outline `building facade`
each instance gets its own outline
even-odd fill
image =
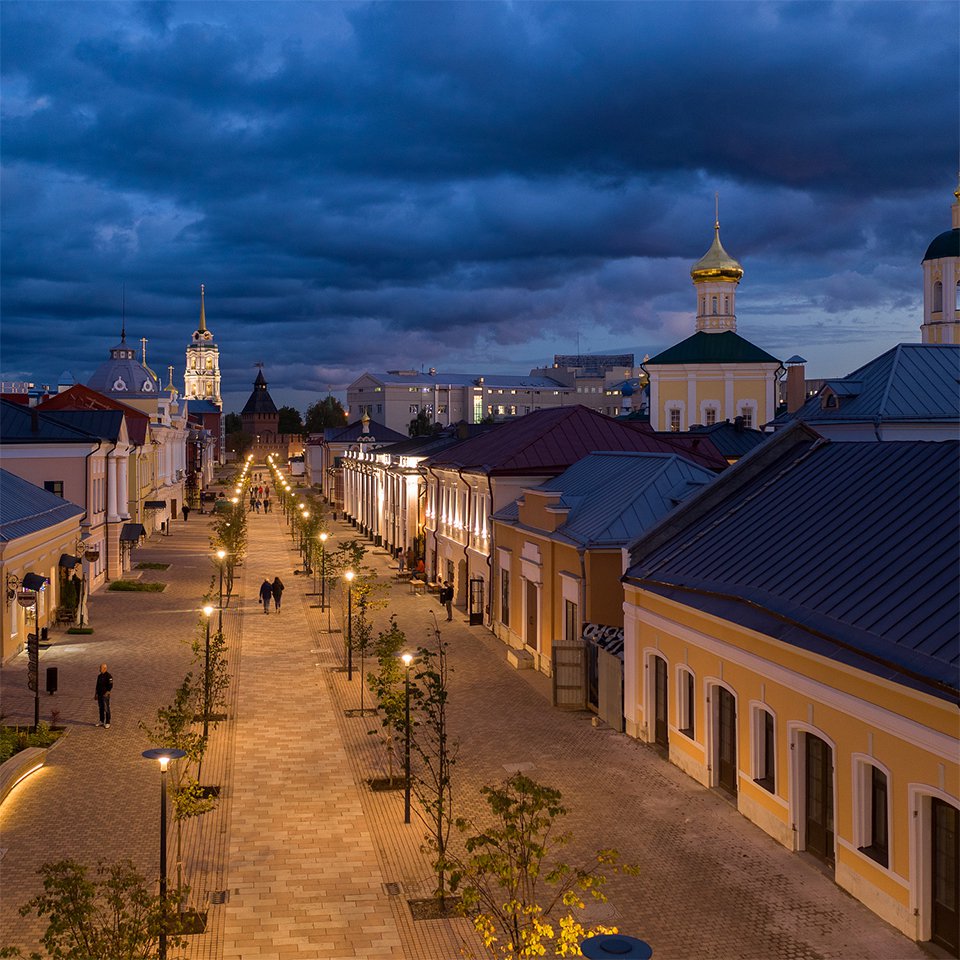
[[[921,331],[923,343],[942,344],[960,344],[960,187],[954,192],[954,202],[951,209],[952,229],[940,234],[931,241],[922,261],[924,313]]]

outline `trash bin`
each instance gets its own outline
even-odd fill
[[[50,695],[56,694],[58,687],[58,667],[46,667],[46,692]]]
[[[45,644],[49,642],[49,628],[45,626],[41,628],[40,635],[40,643]]]

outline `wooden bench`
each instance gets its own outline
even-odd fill
[[[427,590],[431,593],[438,593],[443,585],[441,581],[435,581],[427,583]]]
[[[409,581],[411,588],[411,592],[415,595],[419,593],[424,595],[426,584],[424,580],[413,578]]]

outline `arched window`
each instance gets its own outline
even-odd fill
[[[713,295],[712,300],[712,314],[717,316],[718,312],[718,297]]]
[[[958,282],[955,289],[955,312],[960,313],[960,282]]]
[[[700,298],[700,312],[702,316],[706,311],[706,299],[703,295]]]
[[[724,298],[724,314],[729,314],[729,296],[725,295]]]
[[[211,355],[206,358],[206,369],[211,370],[213,369],[213,359]]]
[[[942,312],[943,308],[943,291],[942,284],[939,280],[933,283],[932,312],[937,313]]]

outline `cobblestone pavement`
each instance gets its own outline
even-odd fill
[[[364,780],[381,774],[382,762],[370,717],[346,716],[344,710],[359,707],[360,680],[335,671],[343,657],[338,604],[321,614],[303,579],[292,574],[295,559],[279,514],[251,517],[248,561],[241,580],[242,640],[232,620],[238,679],[231,721],[223,725],[215,752],[225,797],[202,837],[191,837],[190,860],[203,862],[196,886],[226,891],[228,903],[210,907],[210,932],[191,939],[190,958],[387,957],[434,960],[456,957],[470,935],[463,921],[412,921],[405,900],[430,891],[430,872],[418,824],[402,825],[402,795],[371,792]],[[504,646],[483,628],[469,627],[459,611],[453,623],[439,623],[451,658],[451,723],[462,744],[455,777],[458,814],[482,817],[477,789],[518,769],[562,791],[574,842],[565,853],[569,859],[608,846],[641,867],[641,876],[610,879],[610,903],[593,917],[650,941],[658,958],[915,958],[926,954],[847,895],[811,862],[776,845],[712,791],[705,790],[645,746],[590,723],[590,714],[558,711],[549,705],[549,680],[538,674],[509,668]],[[15,907],[39,889],[35,868],[46,860],[71,855],[87,861],[131,856],[143,872],[156,876],[157,771],[139,757],[146,744],[136,721],[149,720],[189,667],[190,653],[179,639],[192,633],[199,598],[209,583],[207,525],[195,515],[169,539],[151,541],[140,556],[172,562],[170,571],[145,571],[144,577],[170,583],[164,594],[97,594],[93,600],[95,635],[62,640],[42,655],[42,665],[61,666],[61,692],[43,706],[55,701],[72,730],[45,770],[19,785],[0,810],[0,943],[36,944],[37,922],[17,918]],[[441,610],[434,596],[412,597],[407,586],[391,580],[388,606],[373,615],[379,629],[393,612],[414,645],[424,640]],[[2,671],[3,709],[9,720],[33,718],[22,656]],[[92,686],[98,662],[106,660],[116,678],[115,721],[109,732],[97,728]],[[279,574],[288,586],[281,615],[259,613],[253,597],[265,574]],[[393,574],[383,551],[370,549],[367,561],[387,578]],[[334,523],[335,541],[357,536],[350,526]]]
[[[54,708],[69,729],[66,739],[51,752],[47,766],[17,786],[0,808],[0,944],[36,948],[41,925],[37,918],[20,919],[16,908],[42,889],[36,872],[42,863],[70,857],[92,866],[100,859],[111,862],[129,857],[146,877],[158,877],[159,819],[159,772],[156,764],[142,759],[141,752],[150,746],[137,724],[154,721],[156,709],[168,701],[192,662],[190,646],[199,613],[200,597],[207,591],[214,568],[209,558],[209,519],[194,512],[188,523],[176,522],[171,537],[154,537],[133,559],[171,563],[169,570],[134,571],[144,580],[168,583],[163,593],[96,592],[90,602],[90,622],[96,632],[89,636],[52,635],[53,645],[40,653],[41,684],[46,666],[59,667],[59,691],[52,697],[41,691],[41,719],[49,721]],[[33,694],[26,689],[26,655],[19,655],[0,670],[0,696],[5,723],[33,723]],[[100,662],[106,662],[114,678],[111,728],[98,728],[94,686]]]

